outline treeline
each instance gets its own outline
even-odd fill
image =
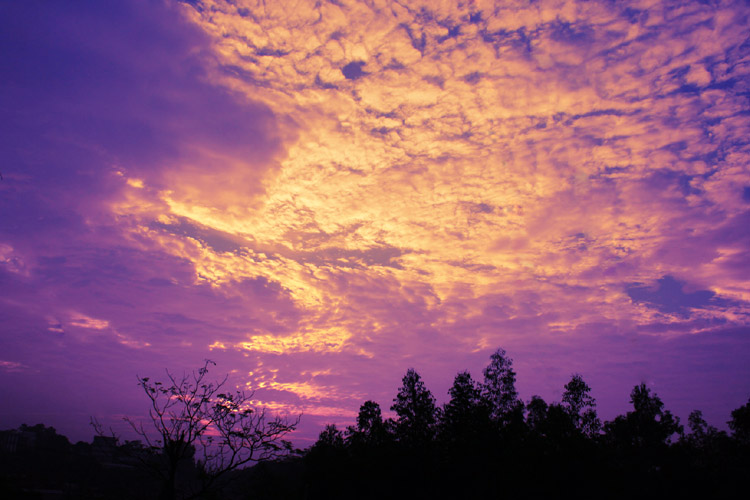
[[[383,419],[379,404],[368,400],[361,407],[355,425],[342,429],[328,424],[304,458],[306,475],[305,498],[488,498],[631,498],[705,495],[709,498],[727,498],[750,488],[750,402],[732,412],[729,423],[731,435],[707,424],[700,411],[691,412],[687,430],[644,383],[634,387],[630,395],[632,410],[605,423],[600,422],[591,389],[580,375],[573,375],[564,388],[561,402],[548,403],[536,395],[525,403],[518,396],[512,361],[501,348],[492,355],[480,381],[475,381],[468,372],[457,373],[449,392],[450,400],[440,408],[416,371],[409,368],[390,409],[397,415],[395,419]]]
[[[97,435],[91,443],[72,443],[42,424],[0,432],[0,498],[154,499],[158,498],[283,499],[468,498],[523,499],[572,497],[583,498],[671,498],[680,495],[731,498],[750,489],[750,402],[730,413],[729,433],[708,425],[698,410],[690,413],[686,429],[645,384],[635,386],[630,395],[632,410],[607,422],[600,421],[589,385],[576,373],[564,387],[561,402],[548,403],[536,395],[524,403],[518,395],[512,361],[501,348],[491,355],[480,382],[466,372],[456,374],[448,402],[440,407],[416,370],[408,369],[390,408],[396,418],[384,418],[378,402],[364,401],[354,424],[344,429],[328,424],[312,447],[292,452],[280,460],[261,462],[250,468],[229,471],[210,488],[190,488],[207,480],[206,452],[199,454],[190,442],[175,439],[162,446],[147,446],[139,441],[120,442],[113,436]],[[169,467],[170,450],[179,445],[184,451],[175,467]],[[168,471],[173,477],[173,487],[165,490],[163,476]]]

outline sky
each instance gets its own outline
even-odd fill
[[[352,425],[361,403],[371,398],[387,411],[408,368],[415,368],[441,404],[457,372],[468,369],[479,380],[492,352],[502,346],[514,361],[520,397],[559,401],[570,375],[579,372],[591,387],[603,420],[628,411],[631,387],[645,381],[683,422],[694,408],[720,428],[750,396],[750,29],[750,5],[742,1],[640,1],[158,0],[48,2],[29,0],[0,3],[0,429],[42,422],[76,440],[91,440],[90,416],[128,436],[122,417],[145,418],[148,406],[135,376],[164,377],[167,369],[179,375],[213,359],[212,376],[253,394],[253,403],[287,415],[304,414],[294,442],[309,446],[325,424]]]

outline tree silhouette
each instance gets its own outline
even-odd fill
[[[731,419],[728,424],[733,433],[733,437],[742,444],[750,445],[750,400],[746,404],[736,409],[731,412]]]
[[[544,435],[545,431],[545,425],[548,415],[549,405],[540,396],[534,395],[526,406],[527,413],[526,422],[529,429],[533,432],[539,435]]]
[[[482,399],[487,402],[492,419],[503,426],[523,418],[523,403],[519,398],[515,386],[516,374],[512,367],[512,359],[507,357],[505,349],[499,348],[490,356],[490,362],[484,371],[484,382],[481,386]]]
[[[341,430],[334,424],[327,424],[320,433],[318,439],[305,456],[306,472],[308,476],[305,498],[345,498],[348,490],[348,485],[344,484],[351,476],[344,472],[348,467],[349,459],[343,434]]]
[[[420,376],[415,370],[410,368],[402,380],[403,384],[394,400],[391,410],[396,412],[398,418],[396,422],[396,435],[399,441],[409,446],[417,446],[424,445],[432,440],[435,434],[436,418],[436,411],[435,400],[430,391],[426,389]]]
[[[705,420],[701,411],[699,410],[693,410],[688,417],[688,425],[691,431],[687,439],[690,444],[696,448],[704,448],[710,445],[712,441],[722,434],[726,437],[724,432],[719,430],[715,427],[708,424]]]
[[[218,484],[217,480],[229,472],[250,463],[282,457],[291,450],[291,444],[282,438],[295,429],[300,417],[290,420],[279,416],[268,417],[264,408],[256,409],[249,406],[253,393],[221,391],[228,378],[216,383],[207,381],[208,367],[216,364],[208,359],[200,369],[179,378],[167,371],[168,383],[153,382],[147,377],[137,377],[138,383],[150,401],[149,415],[151,422],[150,429],[128,417],[124,418],[148,446],[159,451],[159,460],[146,462],[159,476],[163,483],[162,499],[195,498]],[[179,481],[180,474],[191,469],[193,457],[198,454],[198,481],[195,477],[190,480]]]
[[[342,431],[338,429],[335,424],[327,424],[324,429],[319,435],[318,440],[314,446],[320,447],[338,449],[344,449],[344,439]]]
[[[671,438],[674,434],[682,432],[682,427],[679,423],[679,418],[673,416],[670,411],[664,409],[664,404],[658,396],[652,393],[645,383],[633,387],[630,400],[635,410],[624,415],[616,417],[614,421],[605,423],[605,431],[619,443],[628,445],[638,448],[654,448],[670,444]]]
[[[369,400],[361,405],[358,415],[356,427],[348,427],[348,437],[350,444],[357,446],[365,446],[372,447],[382,445],[389,437],[388,426],[383,420],[381,410],[379,404],[373,401]]]
[[[458,373],[455,377],[453,385],[449,390],[450,400],[444,405],[440,421],[440,434],[443,442],[456,444],[460,443],[467,444],[471,443],[485,432],[489,421],[487,409],[487,405],[483,404],[480,390],[468,371]]]
[[[597,435],[601,428],[601,423],[596,413],[596,401],[590,394],[591,389],[585,382],[580,374],[575,374],[565,386],[565,391],[563,394],[562,405],[572,420],[575,427],[585,435],[591,437]]]

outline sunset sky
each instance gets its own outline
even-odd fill
[[[558,401],[572,373],[580,373],[592,388],[604,420],[628,410],[630,388],[645,381],[684,422],[690,410],[701,409],[709,423],[725,428],[731,410],[747,403],[750,392],[750,7],[745,1],[500,1],[322,0],[60,1],[24,0],[0,5],[0,429],[42,422],[75,439],[91,440],[90,415],[128,435],[121,416],[142,417],[148,409],[135,375],[158,377],[199,367],[207,357],[218,363],[210,373],[254,394],[254,402],[288,414],[305,414],[294,442],[308,446],[325,423],[352,424],[361,403],[372,398],[387,411],[408,367],[416,368],[441,404],[457,372],[468,369],[477,380],[494,349],[502,346],[514,360],[520,395]]]

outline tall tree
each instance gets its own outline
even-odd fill
[[[490,362],[484,371],[484,381],[480,388],[483,400],[489,405],[489,409],[492,419],[502,425],[506,425],[518,419],[523,419],[523,403],[519,398],[515,386],[516,374],[512,367],[512,359],[507,357],[505,349],[499,348],[490,356]]]
[[[378,403],[370,400],[362,404],[358,414],[356,427],[348,427],[348,438],[351,444],[370,446],[377,446],[383,444],[388,438],[388,428],[382,417],[382,413]]]
[[[409,446],[421,446],[426,444],[434,438],[437,415],[437,411],[434,398],[430,391],[426,389],[420,376],[415,370],[410,368],[402,380],[402,385],[390,409],[396,412],[398,418],[396,422],[396,435],[399,441]]]
[[[526,422],[529,429],[533,432],[539,435],[543,435],[545,432],[545,425],[548,415],[549,405],[540,396],[534,395],[526,406],[527,413]]]
[[[449,390],[450,399],[444,406],[441,415],[439,428],[442,440],[449,443],[461,442],[467,443],[479,436],[486,427],[488,419],[486,408],[482,403],[480,389],[467,370],[456,375],[452,386]]]
[[[715,427],[708,424],[705,420],[700,410],[693,410],[688,417],[688,425],[690,429],[690,434],[686,436],[684,440],[696,450],[701,450],[704,454],[718,439],[726,439],[726,432],[720,431]]]
[[[565,389],[562,399],[562,405],[566,412],[570,417],[575,427],[584,434],[589,437],[597,435],[601,428],[601,423],[596,413],[596,400],[590,395],[591,389],[585,382],[580,374],[574,374],[569,382],[565,385]]]
[[[306,479],[305,498],[346,498],[349,487],[348,481],[351,475],[348,466],[350,459],[342,431],[334,424],[327,424],[315,443],[304,457]]]
[[[360,408],[357,419],[357,430],[366,435],[371,435],[379,430],[383,427],[383,423],[381,410],[379,404],[368,399]]]
[[[320,432],[318,440],[314,446],[319,447],[338,449],[343,449],[345,445],[343,434],[341,430],[339,430],[335,424],[327,424],[322,432]]]
[[[741,443],[746,444],[750,444],[750,400],[746,404],[736,409],[731,412],[731,420],[727,423],[732,431],[734,438]]]
[[[614,421],[605,423],[605,432],[614,443],[621,445],[627,445],[639,448],[655,448],[670,444],[672,435],[682,432],[682,427],[679,423],[679,418],[673,416],[669,410],[664,410],[664,404],[658,396],[652,393],[645,383],[641,383],[633,388],[631,395],[631,402],[635,411],[628,412],[625,416],[617,416]]]

